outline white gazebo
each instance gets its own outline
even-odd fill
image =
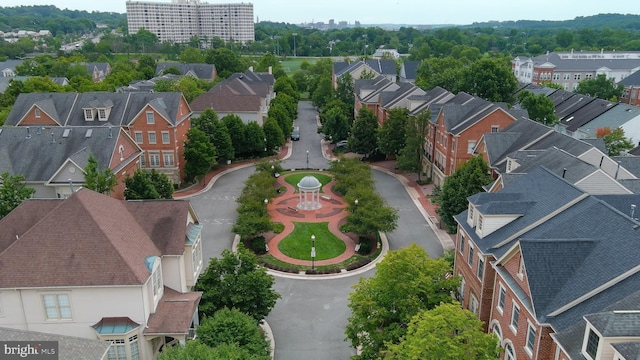
[[[313,176],[305,176],[297,185],[299,192],[299,202],[297,206],[299,209],[306,210],[315,210],[321,208],[320,197],[320,189],[322,185],[318,179]]]

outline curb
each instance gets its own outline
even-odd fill
[[[271,359],[275,359],[275,338],[272,331],[271,327],[269,325],[266,320],[262,320],[259,326],[263,329],[265,337],[269,340],[270,344],[270,355]]]

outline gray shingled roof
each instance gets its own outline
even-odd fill
[[[215,65],[211,64],[201,63],[191,63],[169,62],[158,62],[156,68],[156,74],[161,74],[164,70],[168,68],[173,67],[177,68],[181,75],[186,75],[189,73],[193,73],[197,78],[205,80],[212,80],[215,76]]]
[[[0,129],[0,172],[8,171],[13,174],[22,174],[27,182],[42,182],[50,180],[64,162],[82,152],[87,154],[83,159],[88,159],[88,154],[93,154],[97,161],[99,169],[104,169],[109,167],[112,155],[116,152],[116,148],[119,137],[119,129],[112,129],[104,127],[86,127],[80,128],[58,127],[43,128],[22,126],[18,127]],[[84,169],[86,162],[76,164]],[[62,136],[69,129],[67,137]],[[87,136],[88,132],[92,133]]]
[[[637,342],[626,342],[612,343],[611,346],[627,360],[640,359],[640,342],[636,341]]]
[[[618,104],[612,102],[600,99],[595,99],[595,100],[569,114],[561,119],[561,123],[566,126],[569,131],[575,132],[579,128],[588,123],[600,115],[615,107]]]
[[[589,136],[595,137],[597,129],[607,127],[611,129],[617,128],[633,119],[637,119],[636,121],[640,120],[640,108],[635,106],[619,103],[605,112],[594,118],[590,121],[580,126],[579,130],[586,134]],[[634,139],[634,141],[640,140],[640,139]]]
[[[119,286],[144,284],[150,275],[144,260],[149,256],[175,255],[184,252],[187,212],[189,208],[188,202],[178,200],[148,201],[143,205],[138,202],[128,202],[111,198],[86,189],[81,189],[65,200],[57,200],[58,206],[49,208],[50,212],[36,211],[41,217],[25,216],[42,204],[42,201],[26,200],[11,213],[0,221],[0,244],[11,244],[0,250],[0,288],[75,286]],[[21,227],[6,224],[30,221]],[[131,212],[143,209],[144,213]],[[182,252],[174,249],[183,246]],[[14,232],[26,229],[22,234]]]
[[[611,312],[605,312],[594,314],[585,315],[586,320],[605,337],[624,337],[628,336],[633,337],[640,337],[640,313],[636,311],[615,311]]]
[[[615,61],[610,59],[598,59],[562,58],[560,56],[556,51],[548,54],[538,56],[531,59],[536,64],[542,64],[548,62],[555,65],[554,72],[565,71],[592,71],[598,68],[605,67],[613,70],[620,69],[632,69],[640,65],[640,60],[634,59],[616,59]],[[576,52],[577,56],[580,53]]]
[[[127,126],[140,111],[147,105],[153,103],[154,109],[167,119],[172,125],[176,125],[186,117],[177,118],[182,94],[178,92],[136,93],[89,92],[85,93],[23,93],[19,95],[5,122],[4,126],[17,126],[28,111],[36,104],[49,115],[59,120],[60,126]],[[101,107],[110,109],[107,121],[86,121],[83,109]]]
[[[107,351],[112,346],[110,342],[98,340],[47,333],[23,330],[4,328],[0,328],[0,338],[4,341],[29,341],[33,342],[42,341],[54,341],[58,342],[58,358],[66,360],[102,360],[107,358]]]
[[[384,75],[397,75],[396,63],[394,60],[378,59],[368,59],[365,61],[366,65],[367,65],[379,74]]]
[[[484,136],[485,148],[487,152],[489,166],[493,167],[496,162],[505,151],[507,149],[520,137],[520,133],[508,132],[497,132],[493,133],[487,133],[482,136]]]
[[[407,60],[402,63],[400,75],[402,77],[409,81],[414,81],[417,77],[417,70],[419,66],[421,63],[421,61],[411,61]]]
[[[640,85],[640,70],[631,74],[619,82],[618,83],[626,86],[639,85]]]
[[[514,173],[526,173],[540,166],[543,166],[557,175],[562,177],[572,184],[574,184],[597,171],[596,167],[560,149],[552,147],[534,156],[528,156],[522,161],[520,161],[520,166],[513,170]]]

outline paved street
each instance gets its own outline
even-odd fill
[[[362,275],[326,280],[306,280],[276,277],[275,288],[282,296],[267,319],[275,338],[276,347],[275,358],[281,360],[316,359],[321,360],[347,359],[355,353],[344,340],[344,331],[349,314],[347,298],[352,287]],[[253,165],[222,176],[205,192],[190,199],[201,221],[205,225],[203,230],[205,258],[216,257],[226,248],[230,248],[233,240],[231,228],[237,217],[235,200],[242,190],[245,180],[254,170]],[[442,247],[426,221],[419,212],[401,182],[392,176],[380,171],[374,171],[377,189],[390,205],[399,210],[398,229],[388,235],[391,249],[398,249],[415,242],[425,248],[433,258],[442,255]],[[328,167],[328,162],[322,155],[320,144],[321,135],[316,133],[316,112],[309,102],[301,102],[299,106],[299,117],[295,125],[300,127],[301,136],[299,141],[293,142],[292,156],[283,163],[284,168],[305,168],[307,164],[307,150],[309,150],[309,168],[324,169]],[[363,274],[370,277],[373,270]]]

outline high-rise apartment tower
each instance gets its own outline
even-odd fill
[[[193,36],[197,36],[201,39],[218,37],[226,41],[248,42],[254,40],[253,4],[247,3],[210,4],[194,0],[173,0],[169,2],[134,1],[128,0],[126,4],[129,33],[133,34],[143,28],[157,35],[159,41],[168,41],[181,43],[188,42]]]

